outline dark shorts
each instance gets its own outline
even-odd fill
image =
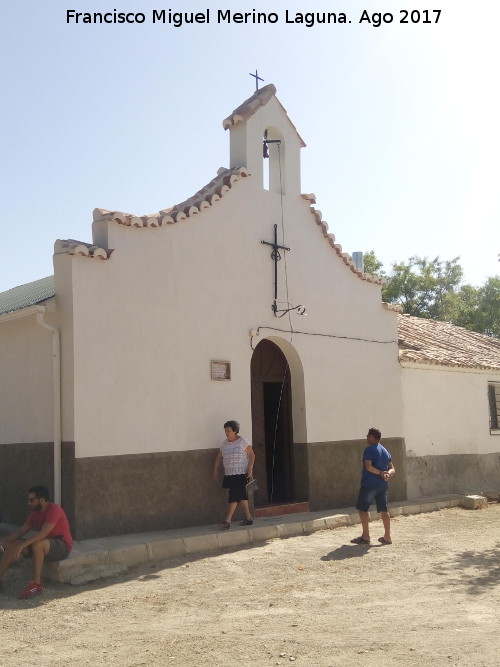
[[[375,500],[377,512],[385,512],[388,510],[387,505],[388,485],[383,486],[369,487],[361,487],[359,493],[356,508],[358,511],[368,512],[371,505]]]
[[[238,475],[225,475],[223,479],[222,488],[226,488],[229,489],[229,493],[228,502],[239,502],[242,500],[248,500],[248,496],[246,490],[247,478],[245,474],[240,474]]]
[[[50,543],[50,547],[49,551],[45,557],[45,562],[56,561],[64,560],[70,554],[70,549],[66,543],[62,538],[58,537],[51,538],[47,538]],[[27,547],[27,551],[24,558],[32,558],[32,549],[31,545]]]

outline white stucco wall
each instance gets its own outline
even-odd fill
[[[50,332],[36,324],[36,314],[30,314],[20,318],[21,312],[15,314],[14,319],[4,316],[0,321],[0,444],[49,442],[53,440],[53,396],[52,373],[52,340]]]
[[[487,371],[475,371],[427,365],[427,366],[408,365],[402,369],[402,381],[404,408],[404,429],[408,456],[436,456],[454,454],[488,454],[500,451],[500,436],[490,435],[489,424],[489,411],[487,387],[489,381],[500,382],[500,374]]]
[[[367,426],[378,425],[386,436],[403,436],[400,373],[397,358],[397,315],[382,308],[379,286],[366,282],[350,271],[325,239],[300,191],[299,138],[279,105],[270,103],[249,120],[238,150],[233,147],[231,161],[245,160],[253,175],[242,179],[212,207],[187,220],[158,228],[134,228],[111,222],[96,222],[93,240],[114,250],[109,260],[102,261],[79,256],[66,256],[71,265],[74,344],[74,428],[77,457],[217,447],[223,437],[223,421],[238,418],[244,435],[251,436],[250,367],[252,351],[249,329],[261,329],[255,344],[268,335],[291,345],[303,367],[303,391],[294,391],[295,440],[312,442],[364,438]],[[286,141],[286,196],[262,188],[262,129],[277,126]],[[281,219],[290,253],[279,264],[279,302],[286,302],[285,278],[289,285],[288,301],[307,307],[307,317],[291,314],[294,329],[311,335],[282,333],[274,329],[289,329],[289,317],[275,318],[272,311],[274,269],[270,248],[260,242],[272,240],[274,223],[278,224],[280,244],[282,240]],[[224,383],[210,380],[210,360],[226,360],[232,363],[232,380]]]
[[[367,425],[378,424],[386,435],[402,435],[399,367],[396,359],[396,316],[384,310],[380,301],[380,288],[359,279],[342,262],[327,243],[304,202],[298,199],[287,221],[287,241],[293,249],[287,260],[290,301],[307,305],[307,317],[292,315],[294,327],[302,331],[394,342],[385,344],[274,332],[272,328],[288,329],[288,318],[276,319],[271,310],[273,291],[273,266],[269,248],[259,242],[270,237],[274,215],[256,206],[256,200],[270,198],[272,194],[255,191],[249,179],[238,184],[217,206],[186,222],[159,229],[136,229],[109,223],[109,248],[115,248],[110,260],[102,261],[73,256],[75,363],[75,436],[78,456],[191,449],[217,446],[225,419],[237,418],[248,435],[251,427],[250,384],[250,329],[262,327],[255,344],[264,336],[278,336],[292,342],[304,368],[308,442],[364,437]],[[210,379],[210,360],[232,361],[232,381],[216,383]],[[279,283],[284,290],[284,265],[281,261]]]

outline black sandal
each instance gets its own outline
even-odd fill
[[[230,529],[232,523],[225,521],[224,520],[220,526],[221,531],[222,530],[226,530]]]
[[[245,519],[238,525],[243,526],[248,526],[253,525],[253,519],[249,518],[251,519]]]

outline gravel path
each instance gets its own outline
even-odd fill
[[[309,536],[274,540],[254,547],[170,561],[157,567],[143,567],[123,576],[79,587],[49,583],[42,597],[22,602],[15,597],[30,576],[25,566],[7,572],[4,595],[0,595],[0,666],[120,665],[126,667],[271,665],[346,666],[440,666],[495,667],[500,665],[500,504],[490,504],[486,510],[469,511],[457,508],[393,519],[393,546],[379,546],[375,539],[382,534],[381,521],[371,524],[373,546],[350,545],[350,540],[359,534],[359,526],[318,532]]]

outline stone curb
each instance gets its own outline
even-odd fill
[[[229,531],[221,531],[215,526],[198,527],[151,533],[128,535],[76,542],[73,552],[68,559],[55,563],[46,563],[43,575],[50,580],[76,585],[115,575],[142,564],[155,564],[172,558],[182,558],[189,555],[248,546],[265,542],[272,539],[306,535],[322,530],[328,530],[359,523],[359,516],[354,507],[334,512],[313,512],[258,519],[252,527],[233,526]],[[413,515],[458,506],[463,496],[459,495],[445,496],[389,503],[390,517]],[[370,522],[378,519],[377,512],[370,512]]]

